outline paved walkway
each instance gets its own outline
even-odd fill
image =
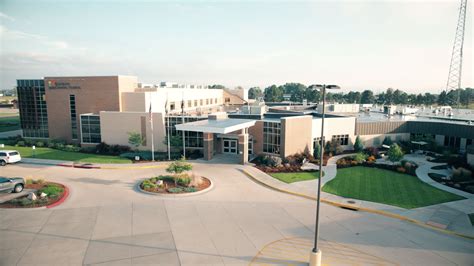
[[[303,240],[304,244],[295,249],[302,254],[308,254],[314,233],[315,201],[281,193],[258,185],[241,172],[248,167],[235,164],[193,161],[195,173],[208,177],[214,182],[214,188],[206,193],[195,196],[171,199],[137,192],[134,188],[141,178],[165,174],[164,168],[113,169],[84,169],[25,164],[9,165],[1,169],[2,175],[41,178],[65,184],[70,188],[70,196],[63,204],[51,209],[22,210],[0,209],[0,265],[25,265],[29,264],[58,265],[132,265],[155,264],[178,265],[247,265],[252,261],[260,262],[267,257],[280,256],[280,261],[269,261],[269,265],[291,264],[292,256],[283,249],[280,253],[275,252],[287,243],[285,239]],[[349,211],[322,203],[320,235],[324,254],[323,263],[334,265],[346,265],[352,262],[386,261],[406,265],[469,265],[473,264],[474,241],[434,231],[402,221],[370,213]]]
[[[23,133],[22,130],[16,130],[12,131],[0,132],[0,138],[5,138],[18,136],[18,135],[22,136]]]
[[[413,209],[406,209],[394,206],[355,199],[346,198],[321,191],[321,199],[326,202],[345,205],[363,209],[368,209],[404,217],[408,219],[416,220],[428,226],[452,231],[459,234],[474,237],[474,228],[471,223],[467,214],[474,213],[474,203],[472,196],[464,200],[450,202]],[[303,181],[289,184],[282,182],[251,166],[244,167],[251,176],[263,184],[274,189],[292,194],[299,195],[311,199],[315,199],[317,194],[317,180]],[[342,157],[354,155],[352,154],[346,154],[332,157],[323,168],[324,174],[322,181],[323,185],[333,179],[337,173],[336,161]],[[441,185],[443,190],[450,192],[452,188]],[[420,157],[416,162],[419,163],[420,167],[424,167]],[[416,161],[411,156],[405,159]],[[458,192],[454,194],[462,194],[466,192]],[[431,185],[434,181],[430,179],[432,181],[427,183]],[[349,203],[351,201],[356,203]]]

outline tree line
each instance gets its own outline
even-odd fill
[[[342,103],[371,104],[393,104],[416,105],[450,105],[454,106],[458,105],[458,99],[460,105],[466,107],[470,105],[474,105],[474,88],[469,88],[453,90],[448,92],[444,91],[439,94],[426,93],[410,94],[398,89],[387,88],[387,90],[378,94],[374,94],[371,90],[365,90],[361,92],[357,91],[350,91],[346,93],[332,92],[328,91],[326,95],[326,101]],[[280,102],[284,101],[284,95],[289,95],[290,101],[297,102],[302,102],[304,98],[309,102],[318,102],[322,99],[320,91],[300,83],[287,83],[279,86],[273,85],[266,87],[263,91],[258,87],[253,87],[249,89],[249,99],[263,98],[265,102]]]

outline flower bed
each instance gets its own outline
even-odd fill
[[[192,175],[182,174],[178,176],[174,176],[164,175],[156,177],[149,178],[140,183],[140,188],[145,191],[154,193],[169,194],[176,194],[191,193],[204,190],[211,186],[211,181],[204,177]]]
[[[389,170],[394,171],[401,173],[405,173],[416,177],[416,168],[419,166],[415,163],[410,161],[405,160],[401,160],[399,164],[385,164],[375,163],[376,159],[373,155],[369,156],[363,153],[359,153],[353,156],[344,157],[340,159],[336,162],[337,168],[344,168],[356,166],[362,166],[371,167]]]
[[[26,180],[25,189],[34,189],[38,190],[34,193],[36,197],[35,201],[27,195],[0,204],[0,208],[34,208],[47,206],[52,205],[61,200],[65,195],[66,187],[62,184],[51,182],[47,182],[41,179],[36,180],[30,179]],[[42,193],[46,194],[42,197]]]

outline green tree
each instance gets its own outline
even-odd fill
[[[255,99],[259,98],[263,96],[263,94],[262,90],[258,87],[253,87],[249,89],[248,96],[249,99]]]
[[[304,85],[300,83],[287,83],[281,87],[283,87],[284,94],[290,94],[291,96],[290,100],[294,102],[302,102],[305,97],[307,87]]]
[[[373,92],[370,90],[364,90],[361,95],[360,103],[363,104],[371,104],[375,103],[375,98]]]
[[[390,161],[394,162],[399,161],[403,158],[404,154],[402,150],[399,145],[395,143],[391,145],[389,150],[388,153],[388,157]]]
[[[181,151],[183,146],[182,137],[179,135],[174,135],[176,136],[171,135],[170,138],[170,146],[171,150]],[[168,136],[165,136],[164,141],[163,139],[163,144],[167,146],[168,144]]]
[[[134,132],[128,132],[128,137],[129,135],[128,142],[129,144],[135,147],[135,149],[137,149],[144,144],[145,139],[142,137],[140,133]]]
[[[392,139],[388,136],[385,136],[385,137],[382,144],[385,145],[389,146],[393,144],[393,143]]]
[[[354,150],[357,152],[361,152],[364,148],[364,146],[360,138],[360,136],[357,136],[354,144]]]
[[[284,92],[282,87],[280,86],[273,85],[264,89],[264,98],[265,102],[282,102],[283,100],[283,96]]]
[[[319,159],[320,157],[320,153],[321,155],[320,151],[321,147],[319,143],[319,141],[315,142],[315,148],[314,146],[313,156],[315,159]]]
[[[183,172],[192,170],[192,165],[186,162],[185,158],[183,156],[182,158],[173,162],[167,167],[166,171],[169,173],[173,174],[173,178],[176,186],[177,186],[177,182]]]

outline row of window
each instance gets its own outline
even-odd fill
[[[186,147],[195,148],[203,148],[203,132],[197,132],[185,131],[184,134]],[[169,131],[170,136],[178,136],[182,137],[182,131],[177,131],[174,125],[183,124],[183,117],[179,116],[169,116],[165,118],[166,130],[167,130],[166,135]],[[207,118],[199,117],[184,117],[184,123],[192,122],[201,120],[205,120]]]
[[[17,80],[17,92],[19,105],[20,119],[20,124],[23,131],[23,137],[40,138],[49,138],[47,108],[45,98],[45,89],[43,80]]]
[[[77,139],[77,119],[76,108],[76,104],[75,95],[70,95],[69,98],[70,110],[71,126],[72,134],[72,138],[73,140]]]
[[[100,143],[101,141],[100,124],[100,116],[98,115],[81,115],[80,118],[81,119],[81,123],[82,143]]]
[[[275,154],[280,154],[281,129],[281,124],[278,122],[264,122],[263,129],[263,152]]]
[[[218,98],[207,98],[209,99],[192,100],[188,100],[187,102],[187,106],[188,108],[201,106],[208,105],[217,104],[218,102]],[[171,102],[169,105],[170,110],[172,111],[177,109],[177,103],[175,102]],[[181,101],[179,104],[183,104],[184,105]],[[181,106],[180,107],[181,109]]]

